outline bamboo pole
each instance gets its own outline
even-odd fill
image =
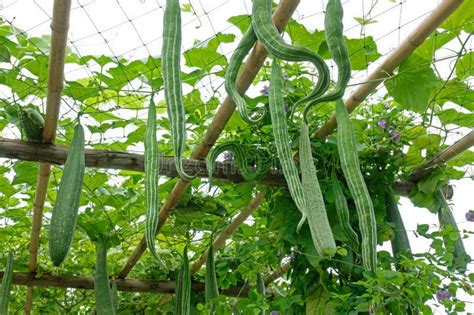
[[[214,144],[235,110],[235,105],[228,95],[219,108],[201,142],[191,156],[194,159],[203,159]],[[236,83],[237,90],[242,94],[247,90],[258,73],[266,58],[267,52],[260,43],[257,43],[248,58],[240,73]],[[157,232],[158,234],[171,212],[189,185],[189,183],[180,179],[170,193],[168,198],[165,202],[160,210]],[[279,4],[274,13],[273,18],[276,27],[281,31],[287,23],[299,3],[299,0],[282,0]],[[119,278],[125,278],[142,255],[146,248],[145,238],[142,238],[123,268],[118,275]]]
[[[463,3],[463,0],[444,0],[438,6],[428,17],[424,19],[399,47],[392,51],[385,59],[364,81],[349,97],[345,102],[346,109],[350,113],[360,104],[364,101],[369,94],[381,83],[386,79],[390,77],[393,72],[416,48],[422,44],[431,33]],[[319,129],[315,134],[316,137],[322,139],[326,137],[334,131],[337,125],[335,115],[333,115],[328,122]]]
[[[246,219],[260,206],[263,201],[266,193],[262,191],[257,194],[241,212],[234,219],[219,235],[213,242],[213,247],[214,253],[225,244],[225,242]],[[208,256],[208,250],[206,250],[197,261],[195,261],[191,268],[191,273],[193,274],[197,272],[206,261]]]
[[[409,178],[410,182],[416,183],[427,175],[435,168],[445,163],[451,159],[457,156],[464,151],[474,146],[474,130],[470,132],[470,133],[463,137],[455,143],[447,148],[427,163],[420,167],[415,170]]]
[[[61,94],[63,89],[65,57],[71,5],[71,0],[55,0],[53,6],[53,15],[51,25],[51,46],[49,59],[48,78],[47,106],[45,120],[45,126],[43,132],[43,142],[46,143],[54,142],[56,134],[61,98]],[[30,272],[36,272],[42,214],[47,191],[51,168],[50,163],[40,163],[37,184],[37,188],[34,202],[29,261],[28,268]],[[28,288],[25,307],[25,314],[30,314],[32,306],[32,289]]]
[[[58,276],[44,273],[39,276],[32,273],[14,273],[13,278],[13,284],[18,285],[23,285],[31,287],[65,288],[69,288],[89,290],[94,290],[94,277],[90,276]],[[117,287],[118,291],[133,292],[153,293],[170,294],[175,292],[175,281],[168,281],[128,279],[116,279]],[[249,287],[243,285],[229,288],[221,291],[222,295],[233,296],[247,296]],[[204,282],[192,282],[192,290],[196,292],[204,292]],[[4,272],[0,272],[0,282],[3,277]]]
[[[59,145],[34,143],[2,138],[0,136],[0,157],[30,161],[47,162],[53,164],[61,165],[65,163],[69,151],[69,147]],[[87,167],[95,167],[99,168],[128,170],[144,172],[144,156],[139,154],[124,152],[93,149],[85,149],[85,162]],[[245,181],[238,168],[234,163],[224,162],[216,162],[216,168],[213,178],[227,180],[238,183]],[[207,178],[208,174],[205,161],[201,160],[185,159],[183,163],[184,170],[190,174],[197,174],[198,177]],[[176,169],[175,162],[173,157],[161,157],[159,162],[160,170],[160,174],[169,177],[174,177],[178,176]],[[259,182],[269,185],[276,186],[285,186],[286,182],[280,171],[270,170],[265,178]]]
[[[287,262],[283,264],[276,270],[267,276],[265,277],[264,282],[266,286],[272,282],[279,278],[290,270],[291,266],[292,266],[293,260],[291,257]]]
[[[0,136],[0,157],[26,161],[47,162],[53,164],[60,165],[64,164],[70,148],[64,146],[52,144],[42,144],[2,138]],[[108,169],[130,170],[134,171],[143,172],[144,168],[143,163],[144,159],[143,155],[125,152],[93,149],[85,149],[85,161],[87,167],[92,167]],[[226,163],[216,162],[216,168],[214,178],[238,183],[245,182],[237,166],[232,163]],[[185,159],[183,165],[186,172],[194,174],[202,178],[207,178],[208,174],[205,162],[201,160]],[[176,177],[177,175],[174,158],[170,157],[162,157],[160,160],[160,175],[171,177]],[[281,171],[273,170],[268,173],[268,175],[259,182],[271,186],[286,186],[286,181]],[[395,182],[392,187],[397,195],[404,196],[408,196],[415,183],[411,181],[406,182]],[[451,155],[455,152],[461,153],[462,151],[459,145],[454,149],[448,149]],[[430,168],[427,172],[427,175],[432,168]]]

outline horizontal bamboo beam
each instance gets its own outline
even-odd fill
[[[0,158],[6,158],[30,161],[46,162],[58,165],[64,164],[70,148],[64,146],[52,144],[43,144],[3,138],[0,137]],[[93,149],[85,149],[85,156],[86,166],[108,169],[118,169],[144,172],[144,156],[139,154],[124,152]],[[245,180],[240,173],[238,167],[231,163],[217,162],[214,178],[218,179],[231,181],[236,183],[245,182]],[[190,159],[186,159],[182,161],[186,172],[194,174],[196,172],[198,177],[205,178],[208,176],[206,165],[204,161]],[[174,158],[170,157],[162,157],[160,160],[160,174],[169,177],[174,177],[178,176],[175,166]],[[273,169],[269,173],[265,178],[260,181],[261,183],[273,186],[286,186],[286,181],[281,172]],[[410,182],[403,183],[398,181],[393,187],[396,194],[404,196],[408,195],[414,184]]]
[[[2,138],[0,137],[0,157],[30,161],[46,162],[58,165],[64,164],[70,148],[61,145],[34,143]],[[86,166],[108,169],[117,169],[144,172],[144,156],[139,154],[124,152],[93,149],[85,149],[85,158]],[[241,175],[238,168],[235,164],[226,162],[217,162],[214,178],[232,181],[238,183],[246,181]],[[197,173],[198,177],[206,178],[208,175],[205,161],[189,159],[185,159],[183,163],[185,171],[191,174]],[[179,175],[176,170],[174,158],[170,157],[160,157],[160,175],[171,177],[175,177]],[[286,182],[280,171],[270,170],[268,174],[261,182],[268,185],[277,186],[285,186]]]
[[[463,0],[443,0],[431,14],[424,19],[399,47],[393,50],[384,60],[358,87],[349,97],[345,102],[345,106],[350,114],[359,104],[363,102],[370,93],[375,90],[378,85],[391,76],[394,70],[418,47],[425,41],[427,37],[439,27],[443,21],[449,17],[463,2]],[[328,122],[317,131],[315,137],[322,139],[326,137],[334,131],[337,125],[335,116],[333,115]]]
[[[279,268],[264,278],[264,282],[266,286],[282,276],[289,271],[291,267],[294,260],[293,258],[290,258],[287,262],[279,266]]]
[[[90,276],[57,276],[44,273],[37,277],[34,273],[14,273],[13,278],[13,284],[29,286],[60,288],[70,288],[90,290],[94,290],[94,277]],[[117,288],[119,291],[132,292],[140,292],[153,293],[170,294],[174,293],[176,285],[174,281],[141,280],[133,279],[116,279]],[[249,287],[232,287],[220,291],[221,294],[229,296],[247,296]],[[194,282],[192,284],[192,290],[196,292],[204,292],[204,282]],[[3,278],[4,272],[0,272],[0,282]]]

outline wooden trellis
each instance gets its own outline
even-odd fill
[[[44,274],[36,278],[39,242],[42,214],[50,174],[51,164],[63,164],[69,149],[51,144],[55,140],[64,76],[64,65],[71,0],[55,0],[51,27],[52,31],[46,116],[43,138],[44,144],[35,144],[14,140],[0,139],[0,157],[6,157],[40,162],[36,193],[34,204],[29,263],[29,273],[15,273],[14,283],[28,286],[27,299],[24,313],[29,314],[31,310],[33,286],[92,289],[94,285],[92,277],[59,277]],[[355,91],[345,103],[350,113],[386,78],[450,15],[462,4],[463,0],[446,0],[441,3],[415,30],[403,43],[388,56],[385,60]],[[219,108],[202,141],[193,153],[191,159],[185,161],[185,167],[199,171],[199,176],[206,177],[207,173],[203,159],[214,144],[235,110],[235,106],[228,96]],[[174,289],[174,281],[124,280],[146,249],[146,240],[142,239],[119,274],[117,282],[118,290],[140,292],[173,293]],[[125,169],[143,171],[143,155],[99,150],[86,150],[86,165],[111,169]],[[414,171],[408,183],[400,183],[393,188],[400,192],[410,187],[428,174],[434,168],[446,162],[474,145],[474,130],[427,163]],[[258,43],[250,54],[237,82],[237,88],[241,94],[245,93],[256,76],[267,55],[266,50]],[[260,191],[247,206],[221,233],[213,244],[214,249],[219,249],[238,227],[264,201],[264,192]],[[190,183],[179,179],[160,211],[158,233]],[[274,22],[281,31],[299,4],[299,0],[281,0],[274,14]],[[215,177],[242,183],[242,178],[233,165],[218,162]],[[291,269],[291,259],[265,278],[265,284],[270,283]],[[314,134],[320,138],[325,138],[336,128],[334,116]],[[177,175],[172,158],[162,158],[162,174],[172,177]],[[281,173],[276,172],[268,175],[262,182],[269,185],[284,185],[284,180]],[[192,273],[196,273],[207,259],[207,250],[194,264],[191,269]],[[232,288],[222,293],[235,296],[242,288]],[[197,291],[203,290],[203,283],[194,283],[193,288]]]
[[[363,102],[367,96],[403,62],[432,32],[463,3],[463,0],[443,1],[427,18],[425,18],[419,25],[398,48],[393,51],[385,60],[355,91],[346,102],[346,107],[351,113],[356,106]],[[215,142],[234,110],[235,106],[228,96],[223,104],[219,109],[201,143],[198,148],[191,157],[199,159],[204,157]],[[170,212],[179,200],[180,197],[189,184],[181,179],[176,185],[160,211],[160,224],[157,231],[158,234],[164,223]],[[263,48],[257,44],[256,48],[253,50],[246,63],[237,82],[239,93],[244,94],[246,89],[242,90],[242,81],[248,82],[247,89],[250,84],[259,68],[253,67],[249,69],[248,64],[254,64],[254,59],[259,49],[262,50],[261,56],[267,56]],[[117,277],[125,278],[142,255],[146,248],[145,240],[142,239]],[[316,132],[316,136],[320,138],[326,138],[336,127],[335,117],[332,117],[330,121],[324,125]],[[275,12],[274,17],[279,15],[279,9],[283,8],[287,5],[296,7],[299,1],[286,3],[286,1],[282,1]],[[278,19],[275,18],[275,23],[278,27],[282,27],[278,23]],[[248,71],[252,71],[253,76],[249,75]],[[263,59],[259,64],[263,64]],[[282,11],[288,13],[287,10]]]
[[[61,145],[32,143],[23,141],[3,138],[0,137],[0,157],[26,161],[45,162],[58,165],[64,164],[70,148]],[[85,149],[85,156],[86,166],[99,168],[110,169],[129,170],[143,172],[144,170],[143,164],[144,158],[141,154],[95,149]],[[216,162],[216,169],[213,178],[230,181],[236,183],[246,182],[235,164],[224,162]],[[207,178],[208,174],[206,164],[203,160],[183,159],[184,170],[203,178]],[[178,175],[176,170],[174,158],[170,157],[160,157],[160,175],[171,177],[175,177]],[[278,170],[271,170],[260,183],[272,186],[286,186],[286,182],[282,173]],[[405,196],[408,195],[413,185],[413,181],[408,182],[395,182],[392,188],[399,195]]]

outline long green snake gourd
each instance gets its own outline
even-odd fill
[[[182,179],[187,180],[192,180],[195,176],[189,175],[184,171],[182,157],[186,144],[186,116],[182,96],[182,84],[180,64],[181,56],[181,14],[179,0],[167,0],[164,15],[163,37],[162,60],[162,72],[164,84],[164,91],[167,111],[171,126],[171,133],[173,141],[174,155],[177,172]]]
[[[150,102],[148,113],[147,126],[144,139],[145,153],[145,161],[144,165],[145,169],[145,205],[146,209],[145,230],[145,239],[148,247],[154,257],[163,268],[164,264],[156,252],[155,245],[157,226],[158,228],[159,210],[160,201],[159,203],[159,156],[158,145],[156,137],[156,131],[157,127],[156,120],[156,108],[152,95]]]
[[[314,105],[324,102],[334,101],[340,99],[344,93],[351,76],[351,68],[348,50],[344,40],[343,31],[343,26],[342,22],[343,18],[343,8],[340,0],[329,0],[326,8],[325,19],[325,37],[331,57],[334,61],[338,69],[338,76],[335,88],[310,101],[310,103],[305,107],[303,115],[306,121],[307,114]],[[297,107],[295,106],[293,110]]]
[[[269,89],[269,97],[270,109],[273,133],[275,140],[275,144],[284,176],[288,185],[289,192],[297,207],[303,216],[300,222],[298,229],[300,228],[306,218],[306,210],[305,201],[297,167],[293,159],[290,143],[290,139],[288,131],[287,120],[284,101],[282,95],[283,85],[280,66],[274,59],[272,66],[272,70]]]
[[[287,44],[283,39],[273,22],[272,17],[272,0],[254,0],[252,8],[252,28],[259,41],[271,55],[283,60],[299,62],[308,61],[314,64],[318,71],[318,80],[312,92],[296,103],[307,102],[323,94],[327,89],[329,85],[329,70],[323,58],[309,49],[305,47]]]
[[[84,140],[84,129],[78,120],[74,130],[74,134],[71,149],[65,163],[57,196],[52,212],[49,230],[49,254],[52,261],[55,266],[59,266],[64,260],[71,246],[73,239],[77,221],[85,169]]]
[[[359,242],[357,233],[353,229],[351,225],[348,205],[343,190],[341,183],[339,181],[335,172],[332,172],[331,178],[331,182],[334,194],[336,215],[344,235],[348,241],[353,250],[357,252],[359,248]]]
[[[13,253],[10,251],[8,254],[4,272],[0,288],[0,315],[8,315],[9,303],[10,301],[11,289],[13,281]]]
[[[343,101],[339,99],[336,103],[336,117],[338,129],[337,139],[337,143],[341,167],[349,188],[355,204],[359,222],[359,226],[362,240],[361,245],[362,262],[365,269],[369,271],[375,272],[377,264],[377,254],[376,250],[377,240],[377,230],[373,204],[368,191],[367,187],[360,169],[360,165],[356,145],[355,135],[353,125]]]
[[[307,217],[314,245],[319,255],[324,256],[327,249],[335,249],[336,245],[329,224],[323,198],[318,181],[311,151],[311,147],[307,125],[303,124],[301,128],[302,132],[300,146],[302,175],[302,179],[300,180],[297,168],[291,154],[290,141],[286,122],[287,120],[282,92],[283,88],[281,69],[276,60],[274,60],[272,66],[272,72],[270,82],[269,95],[273,132],[278,154],[286,181],[291,195],[297,207],[303,214],[298,229]]]
[[[301,125],[299,154],[300,152],[301,179],[305,200],[307,208],[306,213],[311,233],[316,250],[320,255],[324,255],[327,249],[336,249],[336,244],[329,223],[326,210],[325,203],[321,190],[317,176],[317,172],[313,160],[311,145],[307,123],[302,122]]]
[[[235,103],[238,112],[243,121],[250,123],[256,123],[265,117],[265,112],[261,113],[258,118],[251,118],[248,113],[247,104],[243,96],[237,91],[236,82],[239,69],[245,57],[250,51],[257,41],[257,38],[251,25],[242,38],[230,59],[225,75],[225,90]]]

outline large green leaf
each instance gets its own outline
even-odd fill
[[[465,0],[461,5],[446,21],[442,23],[441,28],[443,28],[458,33],[462,30],[469,32],[474,31],[474,0]]]
[[[436,94],[436,98],[435,100],[438,105],[443,105],[447,102],[452,102],[465,108],[470,111],[474,111],[474,90],[467,84],[459,79],[460,78],[455,77],[443,85],[442,89]]]
[[[412,110],[419,113],[424,113],[428,106],[433,90],[440,84],[441,80],[434,72],[430,65],[430,63],[416,55],[410,55],[400,66],[396,75],[384,82],[385,85],[390,95],[407,110]]]
[[[469,128],[474,126],[474,113],[465,113],[459,112],[454,109],[447,109],[438,114],[438,117],[443,124],[443,125],[454,124],[459,126],[468,127],[470,127]]]
[[[227,63],[225,56],[217,52],[218,46],[222,43],[229,43],[234,41],[235,35],[219,33],[213,37],[209,40],[200,43],[196,47],[189,50],[184,53],[184,55],[186,62],[186,66],[194,68],[194,67],[202,69],[208,72],[210,72],[214,66],[220,66],[224,67]]]

